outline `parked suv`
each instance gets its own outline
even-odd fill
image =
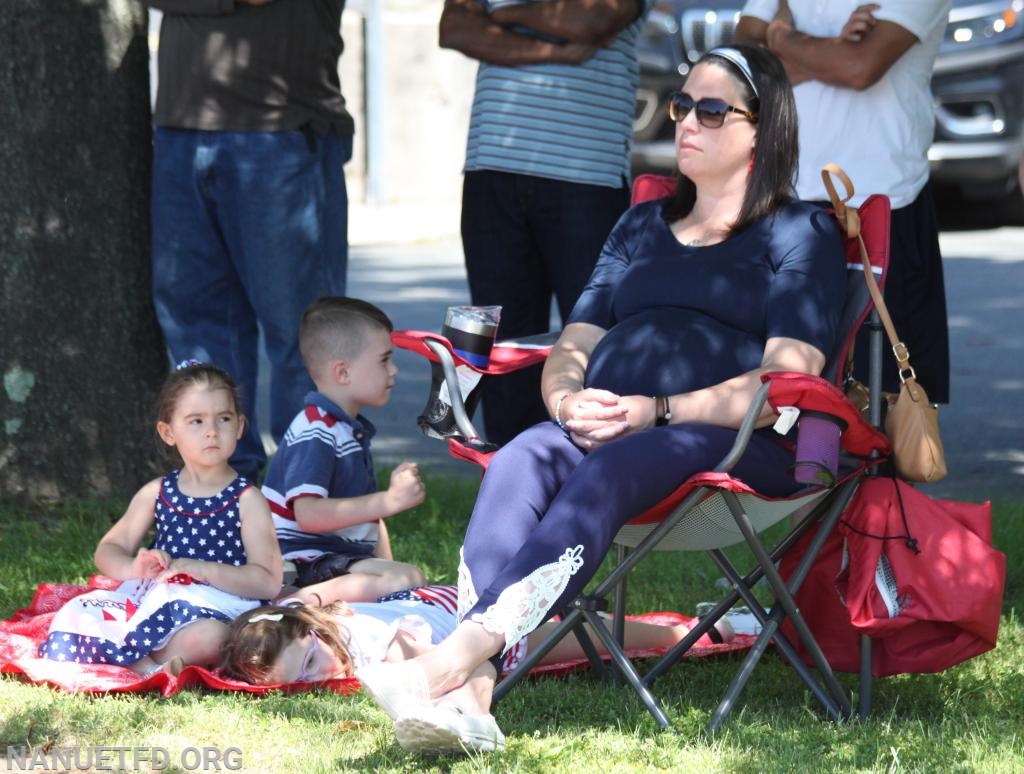
[[[935,140],[929,152],[933,180],[940,185],[954,186],[968,196],[983,198],[1011,197],[1024,210],[1016,189],[1017,169],[1024,142],[1024,0],[954,0],[943,43],[935,65],[932,86],[936,110]],[[641,71],[634,126],[634,166],[639,170],[670,171],[675,167],[674,126],[667,114],[667,100],[694,63],[708,48],[731,42],[743,3],[738,0],[661,0],[650,13],[637,47]]]

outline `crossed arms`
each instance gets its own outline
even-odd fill
[[[478,0],[446,0],[439,27],[439,45],[462,53],[471,58],[497,65],[510,66],[547,63],[578,64],[590,58],[598,49],[611,42],[618,33],[638,18],[643,6],[642,0],[547,0],[502,7],[488,15]],[[514,27],[526,27],[562,43],[516,31]]]
[[[770,22],[751,16],[742,16],[736,30],[736,42],[760,43],[765,45],[781,59],[793,86],[808,80],[816,80],[832,85],[859,90],[867,89],[883,77],[888,71],[919,39],[909,30],[891,21],[876,19],[872,13],[881,7],[873,3],[857,6],[838,35],[833,37],[816,37],[796,30],[787,0],[779,0],[778,12]]]

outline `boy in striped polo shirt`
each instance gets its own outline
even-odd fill
[[[424,574],[415,566],[393,560],[383,520],[421,504],[426,494],[415,463],[403,462],[392,472],[388,489],[379,492],[369,445],[376,428],[360,413],[365,406],[383,407],[388,402],[397,370],[392,361],[391,321],[379,308],[367,302],[345,297],[322,297],[305,311],[300,327],[299,345],[303,361],[317,389],[306,395],[304,409],[295,417],[270,465],[261,491],[269,501],[283,559],[295,565],[295,584],[304,588],[295,595],[317,606],[322,600],[373,601],[385,594],[425,583]]]

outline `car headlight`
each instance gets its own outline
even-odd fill
[[[945,35],[947,44],[958,45],[990,41],[995,38],[1020,36],[1024,31],[1024,0],[999,0],[992,2],[952,9]]]

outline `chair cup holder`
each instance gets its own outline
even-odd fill
[[[441,333],[451,342],[454,353],[477,368],[486,369],[489,363],[490,356],[496,336],[501,310],[501,306],[454,306],[447,309]]]
[[[793,474],[796,481],[804,484],[828,487],[834,486],[837,478],[841,434],[848,427],[845,421],[833,415],[814,411],[801,411],[799,419],[795,462],[793,468]]]

